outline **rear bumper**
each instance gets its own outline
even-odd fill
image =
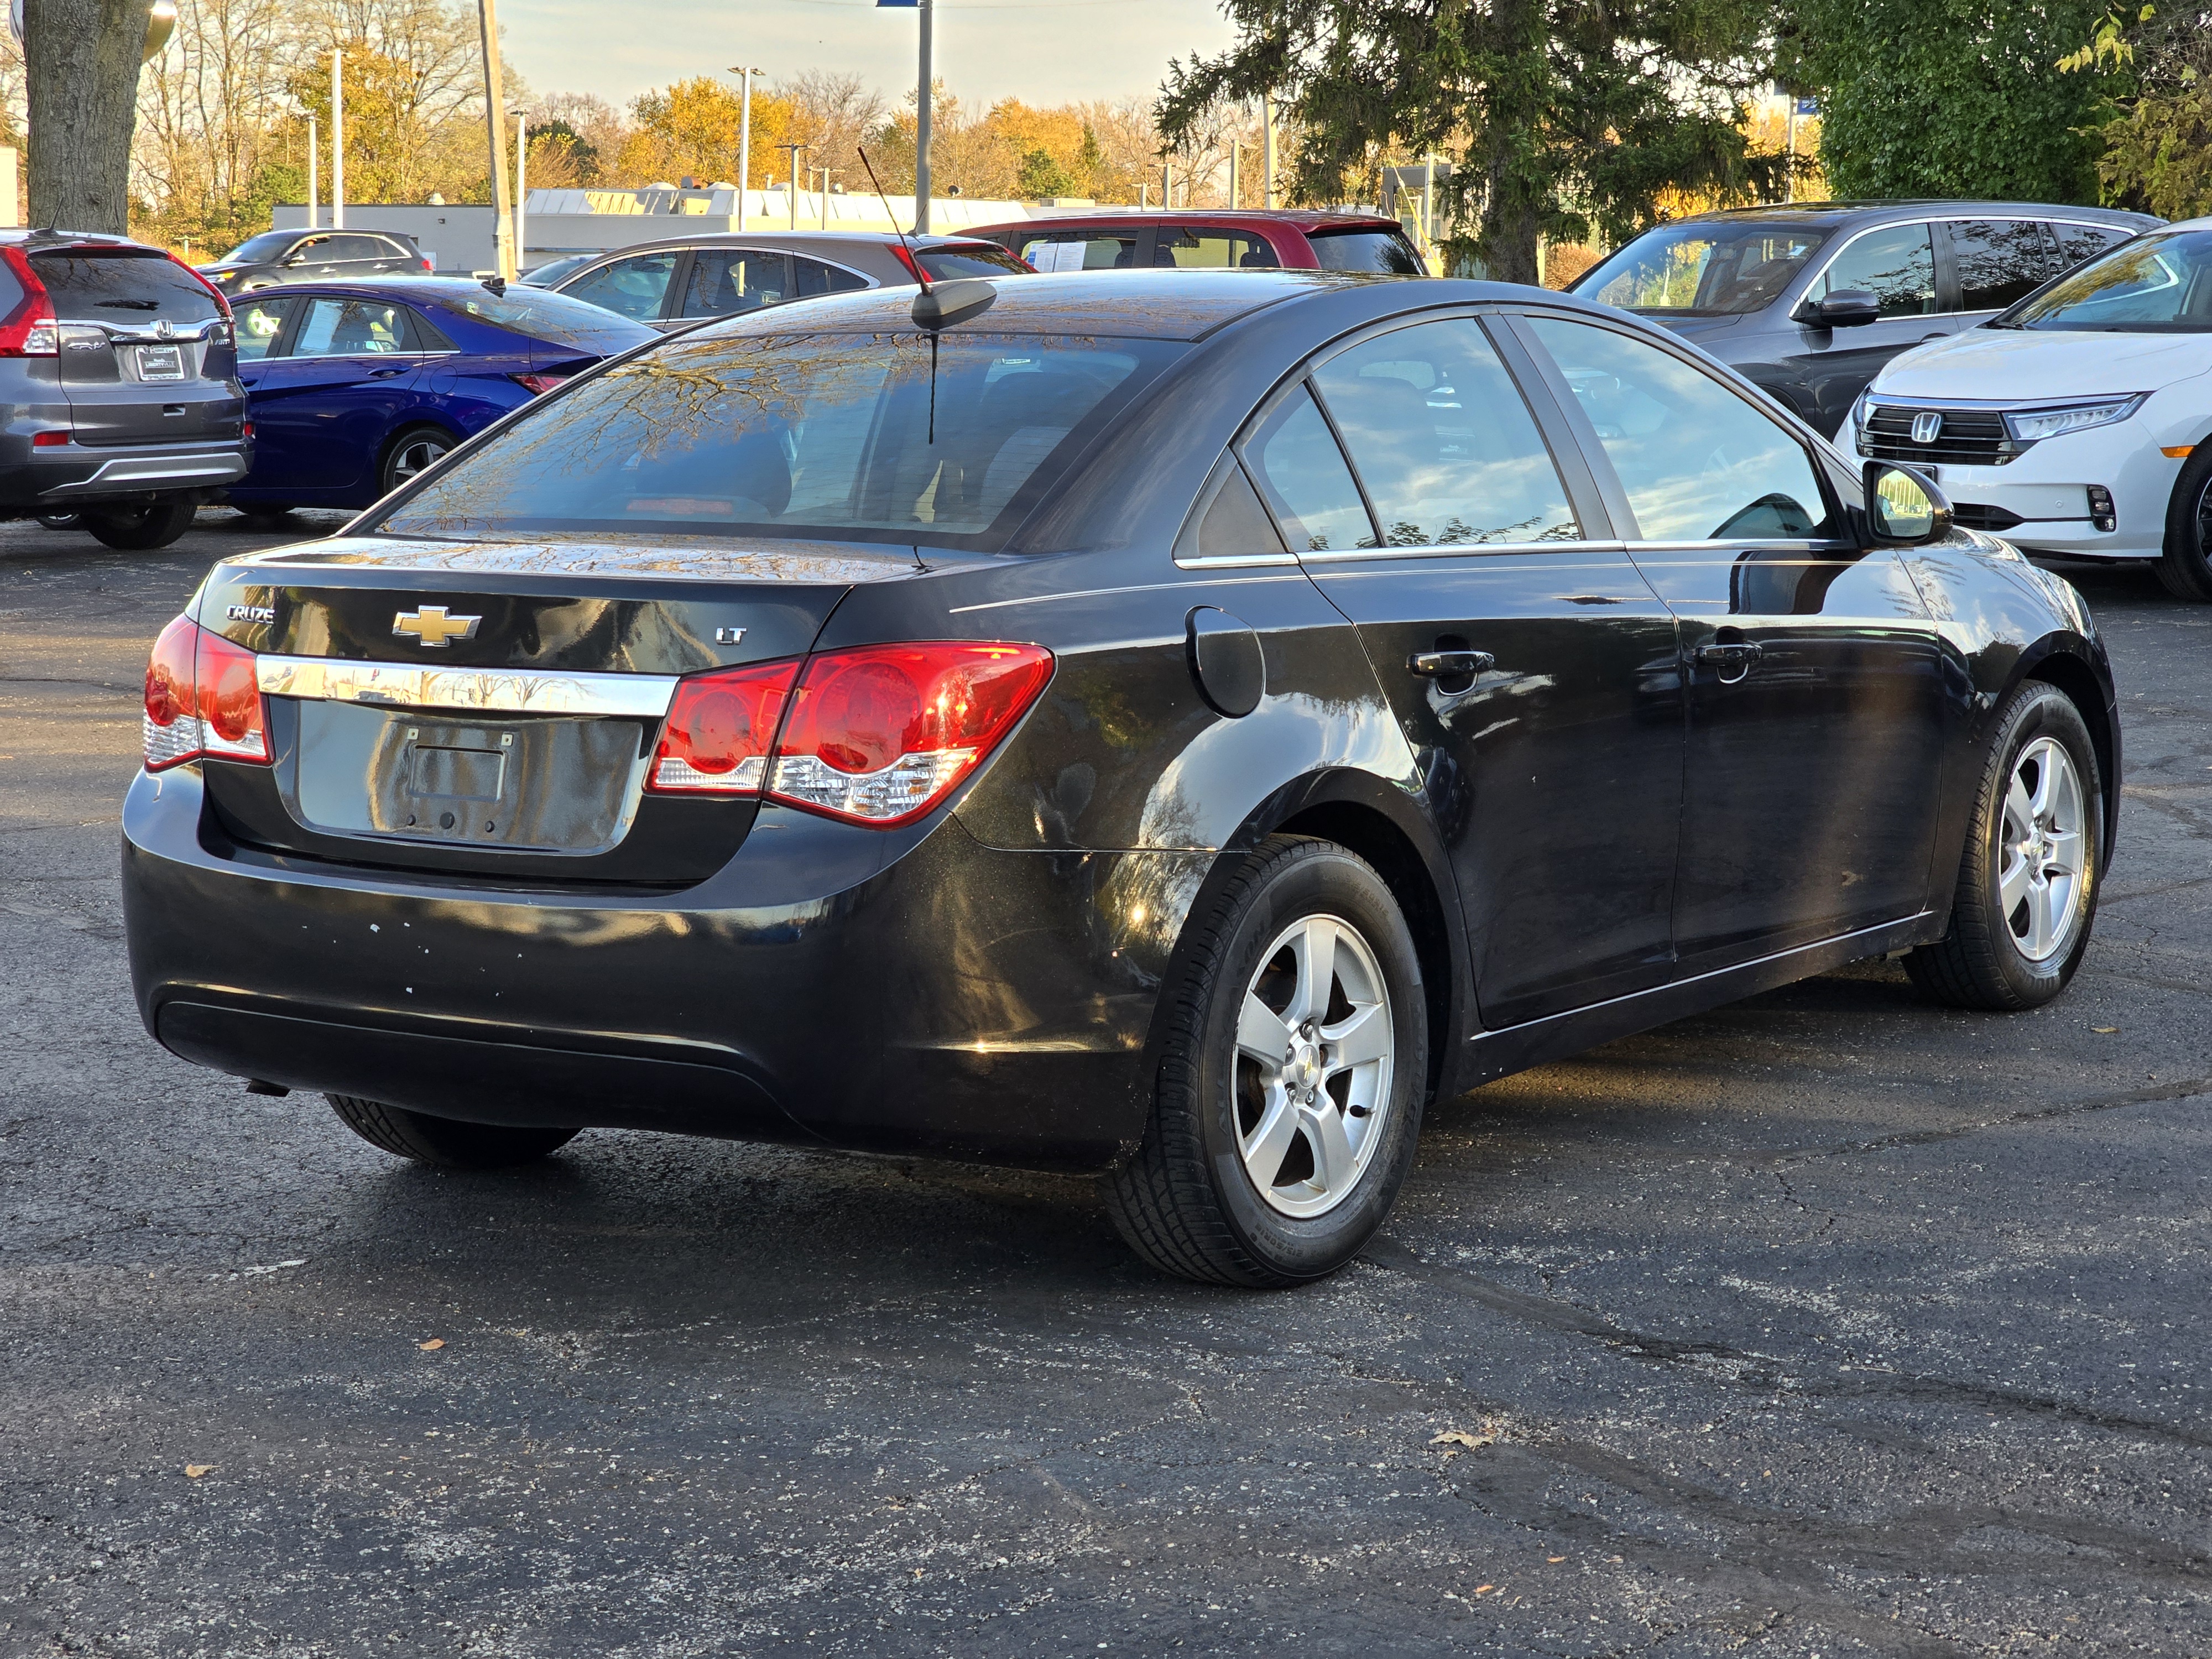
[[[710,880],[675,896],[532,891],[381,875],[206,844],[198,768],[137,779],[124,813],[123,879],[134,990],[147,1029],[181,1058],[227,1073],[483,1121],[631,1127],[934,1154],[1033,1168],[1089,1170],[1109,1167],[1137,1142],[1147,1105],[1145,1048],[1176,930],[1212,860],[1206,853],[1053,854],[988,850],[948,816],[902,838],[767,808],[735,858]]]
[[[34,453],[34,458],[20,465],[0,466],[0,505],[70,509],[103,499],[131,499],[222,488],[244,477],[250,467],[250,447],[236,441],[210,445],[138,447],[112,450],[91,449],[72,445]]]

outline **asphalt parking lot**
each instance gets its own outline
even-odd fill
[[[128,993],[115,875],[119,799],[134,768],[145,648],[214,557],[271,540],[214,509],[183,542],[154,555],[110,554],[82,535],[0,525],[0,1653],[195,1656],[1261,1653],[1848,1656],[2212,1654],[2212,1127],[2206,964],[2212,960],[2212,608],[2183,606],[2136,572],[2081,577],[2112,645],[2129,725],[2122,833],[2092,953],[2071,994],[2032,1016],[1970,1016],[1923,1006],[1893,963],[1870,963],[1495,1085],[1433,1111],[1419,1164],[1387,1234],[1337,1280],[1285,1295],[1213,1291],[1157,1277],[1123,1250],[1088,1185],[1054,1179],[602,1132],[521,1174],[454,1177],[403,1166],[356,1139],[313,1098],[264,1098],[165,1056],[140,1030]]]

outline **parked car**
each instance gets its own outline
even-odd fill
[[[2072,558],[2151,560],[2167,590],[2182,598],[2212,602],[2212,217],[2149,232],[2076,269],[1977,328],[1918,347],[1890,362],[1858,402],[1838,441],[1862,455],[1908,463],[1941,478],[1961,521],[2000,534],[2028,551]]]
[[[2161,222],[2148,215],[2043,204],[1929,202],[1795,204],[1706,214],[1661,225],[1632,240],[1570,284],[1570,292],[1662,322],[1730,365],[1826,436],[1836,433],[1859,393],[1893,356],[1923,341],[1953,334],[1987,319],[2051,278]]]
[[[994,239],[1040,271],[1121,270],[1153,268],[1326,269],[1419,276],[1428,274],[1417,250],[1396,220],[1370,215],[1302,210],[1105,210],[978,228],[970,234]]]
[[[550,288],[572,273],[605,256],[593,251],[562,256],[541,264],[521,274],[518,280],[523,285]]]
[[[516,1163],[608,1124],[1100,1172],[1124,1237],[1166,1271],[1250,1286],[1311,1279],[1346,1262],[1389,1214],[1431,1099],[1854,959],[1895,953],[1936,1001],[2017,1010],[2059,994],[2086,949],[2118,795],[2119,729],[2107,656],[2081,597],[1996,539],[1954,529],[1937,488],[1880,461],[1860,470],[1665,329],[1540,289],[1153,271],[830,295],[798,333],[767,313],[708,325],[578,378],[407,486],[337,539],[222,560],[153,651],[143,770],[125,800],[123,893],[135,992],[147,1028],[175,1054],[280,1091],[327,1091],[341,1120],[389,1152],[453,1167]]]
[[[219,261],[200,267],[208,280],[229,296],[270,286],[310,283],[346,282],[380,276],[429,276],[434,266],[409,234],[395,232],[278,230],[263,233],[247,240]]]
[[[635,245],[601,257],[553,283],[555,289],[665,331],[698,321],[823,295],[886,286],[912,286],[918,281],[899,236],[886,233],[798,231],[676,238]],[[994,277],[1029,274],[1029,267],[992,242],[972,236],[909,237],[913,257],[933,282],[968,276]]]
[[[240,378],[250,398],[258,444],[252,471],[226,499],[250,515],[273,519],[298,506],[366,507],[498,418],[597,362],[657,337],[649,331],[591,305],[550,292],[453,278],[387,280],[295,287],[243,296],[236,307]]]
[[[77,523],[109,547],[149,550],[180,537],[210,493],[245,476],[253,452],[244,394],[235,376],[228,307],[222,295],[190,268],[161,250],[123,239],[50,230],[0,230],[0,515]]]

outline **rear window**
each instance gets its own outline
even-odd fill
[[[653,337],[653,331],[599,306],[556,292],[513,285],[500,295],[485,288],[457,298],[442,296],[440,302],[448,310],[552,343],[606,356],[627,349]]]
[[[397,506],[378,527],[388,534],[453,537],[660,532],[945,543],[994,551],[1097,430],[1186,347],[1165,342],[949,333],[935,349],[927,334],[725,334],[718,330],[672,341],[538,405],[494,441]]]
[[[1401,234],[1385,229],[1361,229],[1354,230],[1318,230],[1308,234],[1320,267],[1329,270],[1418,276],[1427,274],[1416,252]]]
[[[194,274],[162,253],[134,251],[94,252],[77,249],[30,253],[32,267],[47,290],[59,320],[97,321],[137,327],[165,319],[173,323],[196,325],[221,315],[222,307],[215,294]]]
[[[994,245],[981,243],[955,247],[940,247],[920,251],[915,258],[933,282],[969,276],[996,276],[1009,274],[1030,274],[1029,267],[1013,254]]]

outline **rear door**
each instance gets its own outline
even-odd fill
[[[245,404],[234,381],[234,358],[221,304],[204,282],[166,255],[134,250],[62,248],[29,253],[31,266],[47,289],[60,326],[59,375],[70,407],[76,442],[91,447],[234,440],[239,437]]]
[[[1496,1030],[1663,982],[1671,972],[1669,924],[1682,781],[1682,732],[1674,620],[1612,535],[1581,458],[1564,441],[1564,428],[1518,345],[1468,313],[1386,328],[1330,355],[1278,399],[1243,447],[1243,460],[1320,590],[1353,622],[1377,678],[1420,758],[1431,810],[1454,862],[1484,1024]]]
[[[2029,218],[1939,221],[1939,261],[1947,266],[1953,291],[1951,331],[1969,327],[2014,303],[2063,269],[2058,250],[2041,222]]]
[[[1630,552],[1680,620],[1688,716],[1680,870],[1674,886],[1673,938],[1684,975],[1911,916],[1925,904],[1940,789],[1944,704],[1940,637],[1902,563],[1891,550],[1858,546],[1803,440],[1716,374],[1639,333],[1590,319],[1531,313],[1524,325],[1569,397],[1616,524],[1631,526]]]
[[[416,400],[416,382],[426,356],[418,325],[408,307],[389,300],[304,295],[283,356],[264,363],[253,390],[257,444],[254,486],[321,491],[349,489],[372,480],[380,445],[398,414]]]
[[[1164,267],[1227,269],[1278,269],[1281,262],[1267,236],[1248,228],[1185,226],[1159,228],[1155,237],[1153,264]]]
[[[780,251],[729,247],[694,249],[674,318],[685,320],[740,313],[781,302],[793,296],[791,257]]]
[[[1023,232],[1015,240],[1014,252],[1039,272],[1133,269],[1139,262],[1140,229],[1090,227]]]

